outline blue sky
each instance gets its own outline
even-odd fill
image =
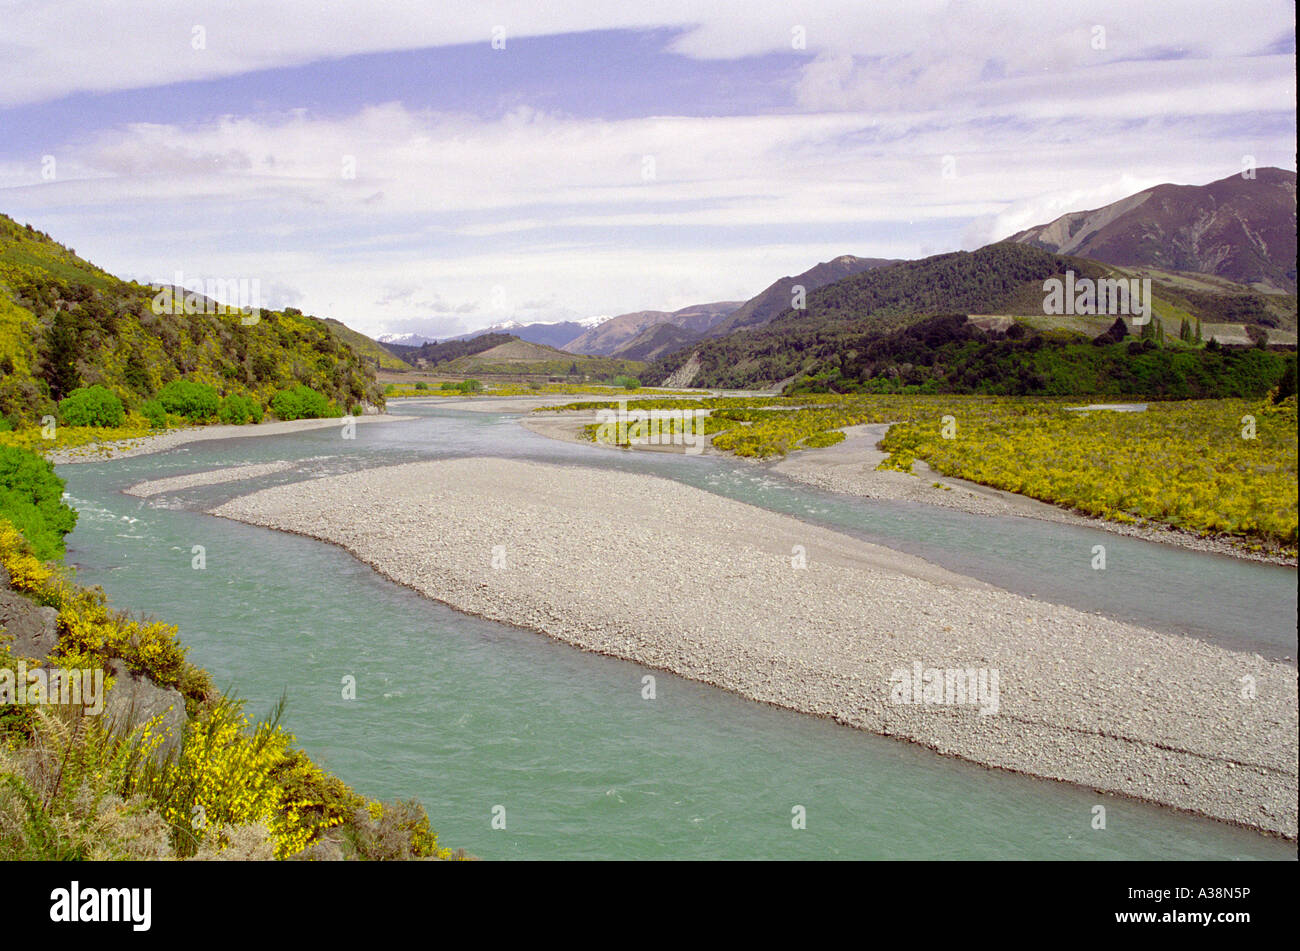
[[[1095,207],[1161,181],[1204,183],[1240,171],[1243,159],[1295,169],[1294,13],[1286,3],[1043,4],[952,2],[683,3],[316,3],[250,0],[226,12],[207,3],[0,1],[0,211],[36,225],[113,272],[145,281],[220,277],[258,279],[266,306],[294,305],[370,332],[458,333],[504,319],[556,320],[751,296],[775,279],[840,254],[907,257],[979,245],[1077,208]]]

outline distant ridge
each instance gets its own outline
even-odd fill
[[[667,323],[688,331],[702,334],[741,306],[740,301],[725,301],[688,306],[672,312],[654,311],[641,311],[616,316],[605,321],[565,345],[564,349],[571,352],[605,356],[620,355],[620,349],[649,327]]]
[[[738,330],[750,329],[765,325],[778,315],[791,307],[793,290],[797,284],[809,292],[861,272],[897,263],[895,259],[861,258],[850,255],[841,255],[827,262],[820,263],[798,275],[783,277],[743,304],[724,320],[713,327],[708,333],[708,337],[720,337]]]

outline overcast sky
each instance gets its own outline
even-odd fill
[[[1203,184],[1240,171],[1244,160],[1296,169],[1294,14],[1291,2],[986,2],[745,0],[741,2],[348,2],[243,0],[237,5],[146,0],[0,0],[0,212],[33,224],[115,274],[148,282],[213,277],[259,279],[263,306],[293,305],[371,333],[415,331],[439,337],[505,320],[556,320],[750,297],[774,280],[840,254],[908,258],[981,245],[1070,210],[1096,207],[1160,182]]]

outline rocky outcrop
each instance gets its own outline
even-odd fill
[[[114,682],[107,695],[102,714],[112,726],[129,729],[157,717],[153,733],[164,737],[155,755],[166,756],[180,743],[187,717],[184,698],[176,689],[160,687],[145,675],[131,670],[121,658],[113,658],[108,665],[105,672]],[[40,605],[10,587],[8,574],[0,566],[0,647],[7,647],[14,657],[45,662],[58,643],[58,612],[54,607]],[[51,685],[57,684],[57,665],[50,664]]]

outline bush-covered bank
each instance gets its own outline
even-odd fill
[[[893,453],[885,466],[910,472],[914,459],[923,459],[941,473],[1025,495],[1116,522],[1151,521],[1206,535],[1224,536],[1240,547],[1262,546],[1294,558],[1297,541],[1297,459],[1296,398],[1274,390],[1264,398],[1155,402],[1144,412],[1071,411],[1080,400],[958,395],[815,394],[787,397],[628,400],[627,409],[709,409],[707,428],[714,448],[759,460],[836,443],[845,427],[894,422],[881,447]],[[536,412],[616,408],[616,400],[574,402]],[[585,430],[594,440],[598,426]]]
[[[62,501],[64,484],[47,460],[31,452],[7,446],[0,446],[0,518],[24,535],[38,559],[60,560],[64,553],[64,536],[75,527],[76,513]]]
[[[1160,345],[1153,336],[1131,337],[1121,321],[1108,334],[1094,341],[1082,335],[1060,330],[1036,332],[1014,323],[1006,332],[984,331],[961,314],[929,318],[831,357],[813,374],[799,378],[787,389],[787,393],[948,393],[1186,399],[1257,398],[1284,383],[1288,394],[1295,393],[1295,352],[1277,352],[1258,347],[1228,349],[1218,346]]]
[[[138,619],[110,608],[102,589],[77,586],[68,569],[40,556],[31,540],[11,519],[41,510],[41,519],[27,518],[45,548],[61,551],[63,534],[71,530],[76,514],[61,501],[62,484],[44,459],[18,449],[2,449],[0,463],[16,476],[0,499],[0,588],[12,604],[15,594],[34,618],[43,606],[57,610],[57,644],[44,658],[14,654],[6,635],[0,641],[0,859],[315,858],[394,859],[454,857],[437,839],[422,808],[415,802],[385,804],[369,801],[312,763],[279,723],[279,711],[258,722],[237,701],[217,694],[207,673],[191,664],[173,626],[150,619]],[[85,704],[14,704],[12,695],[21,663],[25,668],[99,670],[112,685],[112,671],[145,678],[159,690],[175,690],[183,699],[188,718],[177,742],[165,744],[160,717],[129,724],[89,712]]]
[[[45,453],[97,443],[107,444],[146,437],[159,430],[177,427],[216,425],[256,425],[267,420],[269,410],[254,398],[234,393],[223,396],[212,386],[178,379],[162,389],[158,397],[145,401],[135,410],[123,412],[120,403],[112,393],[100,387],[78,389],[61,403],[59,417],[51,423],[0,428],[0,446],[15,447]],[[345,415],[340,407],[315,391],[299,385],[277,392],[272,398],[269,412],[282,421],[302,419],[335,418]],[[63,406],[70,403],[75,408],[70,412],[64,412]]]

